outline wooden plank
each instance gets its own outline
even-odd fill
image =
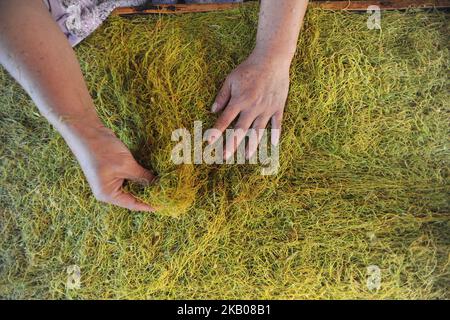
[[[378,6],[382,10],[403,10],[411,8],[419,8],[428,9],[435,8],[437,9],[450,8],[450,0],[383,0],[379,1],[375,0],[370,1],[355,1],[348,0],[344,1],[310,1],[309,7],[320,8],[326,10],[366,11],[369,6],[374,5]],[[219,4],[186,4],[164,5],[150,5],[138,7],[130,7],[118,8],[112,14],[119,15],[146,14],[172,14],[187,13],[204,12],[226,10],[237,8],[243,4],[238,3],[223,3]]]
[[[207,12],[214,11],[227,10],[235,8],[243,4],[239,3],[222,3],[218,4],[186,4],[164,5],[150,5],[138,7],[129,7],[119,8],[114,10],[113,14],[119,15],[142,14],[173,14],[186,13]]]
[[[374,5],[378,6],[382,10],[403,10],[413,8],[422,8],[429,9],[434,8],[441,9],[446,8],[450,8],[450,0],[384,0],[380,1],[311,1],[309,5],[311,7],[320,8],[326,10],[336,10],[359,11],[366,11],[369,6]]]

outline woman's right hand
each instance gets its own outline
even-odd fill
[[[142,202],[129,193],[125,192],[122,188],[124,181],[128,180],[147,185],[153,182],[156,179],[152,172],[139,165],[125,145],[118,139],[110,129],[101,126],[96,128],[84,128],[81,133],[69,140],[75,139],[77,141],[67,141],[71,147],[80,164],[95,197],[100,201],[119,206],[134,211],[154,212],[156,209]]]

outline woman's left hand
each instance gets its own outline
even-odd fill
[[[270,120],[272,129],[278,129],[272,131],[271,140],[272,144],[277,145],[278,143],[284,109],[289,89],[289,63],[282,59],[278,60],[274,57],[259,55],[254,52],[227,77],[211,109],[214,113],[223,111],[214,126],[213,134],[209,138],[209,144],[214,143],[236,118],[233,135],[236,143],[226,144],[224,151],[224,158],[228,159],[236,152],[237,148],[245,137],[249,129],[256,129],[249,132],[250,141],[257,138],[257,142],[249,143],[246,153],[247,160],[253,156],[262,137],[260,129],[265,129]]]

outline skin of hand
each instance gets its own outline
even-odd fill
[[[249,143],[246,152],[246,158],[251,158],[257,150],[257,146],[262,137],[260,129],[265,129],[270,121],[272,130],[271,143],[276,146],[279,141],[283,113],[289,90],[289,68],[294,55],[300,29],[306,11],[308,0],[261,0],[258,29],[255,49],[248,58],[235,69],[226,79],[211,109],[212,112],[222,112],[215,124],[209,139],[210,144],[214,143],[227,128],[235,121],[233,138],[233,143],[227,143],[224,150],[224,158],[228,159],[235,153],[239,145],[245,137],[249,129],[256,129],[249,134],[250,141],[255,138],[258,143]]]
[[[95,127],[93,124],[89,129],[83,128],[83,134],[79,135],[72,140],[71,145],[95,196],[98,200],[126,208],[135,211],[145,211],[150,212],[155,210],[155,209],[139,201],[132,195],[123,191],[122,187],[126,179],[145,185],[147,185],[155,180],[155,176],[148,170],[139,165],[125,145],[117,138],[112,131],[103,126]]]
[[[23,87],[34,101],[40,111],[61,134],[78,160],[95,196],[98,200],[135,211],[155,211],[152,207],[140,201],[130,194],[123,192],[122,185],[125,180],[132,180],[147,184],[154,180],[153,174],[138,164],[124,144],[108,129],[103,125],[97,115],[75,55],[67,40],[54,21],[42,1],[16,0],[0,0],[0,62]]]

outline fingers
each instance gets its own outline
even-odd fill
[[[277,112],[272,116],[271,123],[272,130],[271,131],[271,144],[275,146],[279,144],[281,132],[281,128],[283,112]]]
[[[271,144],[275,146],[279,145],[283,113],[281,112],[276,112],[271,118],[264,115],[260,115],[255,119],[255,114],[241,112],[239,119],[234,128],[233,136],[227,137],[226,146],[224,150],[224,159],[229,159],[236,151],[248,133],[249,135],[249,143],[246,152],[246,159],[249,159],[253,157],[263,136],[264,131],[270,119],[271,123],[271,129],[270,134]],[[232,121],[238,116],[240,108],[236,105],[230,103],[216,122],[215,127],[221,134],[229,127]],[[217,134],[209,141],[212,143],[221,135]],[[249,132],[250,125],[254,129]]]
[[[240,111],[240,108],[238,104],[233,103],[233,101],[230,101],[230,102],[218,119],[215,124],[213,128],[214,129],[219,130],[217,131],[221,134],[229,127],[232,122],[238,115]],[[214,143],[216,139],[217,141],[218,136],[215,136],[214,140],[212,137],[209,141],[210,144]]]
[[[119,169],[115,173],[115,177],[120,178],[124,180],[129,180],[140,184],[144,186],[151,184],[156,181],[156,176],[149,170],[145,168],[138,164],[134,158],[130,155],[125,162],[125,163],[121,165]]]
[[[235,153],[239,146],[242,142],[246,135],[255,118],[253,114],[245,113],[242,112],[234,128],[233,135],[227,139],[226,146],[224,152],[224,159],[228,159]]]
[[[156,179],[156,176],[149,170],[148,170],[141,166],[137,163],[135,163],[134,170],[133,169],[134,174],[131,176],[127,178],[142,185],[146,186],[153,183]]]
[[[120,193],[114,197],[115,198],[108,202],[110,203],[133,211],[154,212],[156,211],[156,209],[140,201],[132,195],[123,191],[119,191]]]
[[[218,94],[214,103],[211,108],[211,112],[215,113],[220,111],[223,110],[228,103],[231,97],[231,84],[229,80],[227,78]]]
[[[110,204],[114,205],[134,211],[153,212],[157,211],[152,207],[142,202],[132,195],[123,191],[121,183],[122,179],[117,179],[119,180],[113,182],[113,186],[117,183],[119,185],[113,187],[116,191],[105,191],[93,190],[95,198],[99,201]]]
[[[252,158],[257,150],[258,146],[262,139],[264,132],[263,130],[266,129],[268,123],[270,119],[270,117],[264,116],[260,116],[253,122],[251,133],[249,139],[249,143],[246,152],[246,158],[248,159]]]
[[[212,112],[222,112],[213,127],[216,132],[208,137],[208,142],[211,144],[217,141],[230,126],[239,115],[239,119],[234,127],[233,135],[226,137],[226,143],[224,151],[224,159],[228,160],[237,150],[247,135],[249,136],[249,145],[246,151],[245,158],[250,159],[255,153],[263,137],[263,131],[270,120],[272,125],[271,140],[272,145],[278,145],[280,137],[280,132],[284,102],[282,102],[283,96],[280,94],[274,94],[264,86],[260,87],[256,87],[251,83],[252,79],[247,79],[243,76],[247,73],[237,70],[239,77],[229,76],[224,83],[212,107]],[[254,130],[248,131],[252,124]],[[278,92],[278,86],[273,91]]]
[[[122,185],[124,180],[130,180],[145,186],[149,185],[156,180],[155,174],[141,166],[133,159],[121,173],[117,174],[117,178],[113,180],[109,189],[110,191],[105,190],[105,194],[97,198],[101,201],[134,211],[155,212],[155,208],[140,201],[131,194],[127,193],[122,190]]]

